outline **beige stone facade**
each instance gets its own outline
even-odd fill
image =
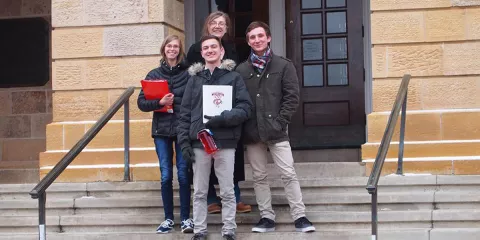
[[[409,87],[408,98],[405,153],[406,161],[406,172],[450,174],[479,174],[480,117],[480,1],[444,0],[413,1],[407,0],[395,1],[391,0],[371,0],[371,7],[373,91],[373,113],[368,116],[369,143],[363,146],[363,159],[374,159],[376,153],[403,74],[408,73],[412,75]],[[390,150],[388,156],[394,162],[386,163],[384,174],[396,171],[396,159],[399,145],[395,143]],[[366,160],[367,165],[371,166],[371,160]],[[392,141],[398,141],[397,133]]]
[[[21,182],[27,179],[31,180],[31,176],[26,176],[31,172],[22,170],[29,169],[35,169],[33,173],[37,172],[39,164],[39,153],[46,151],[46,125],[52,121],[52,86],[51,81],[45,80],[49,82],[43,86],[35,87],[24,87],[0,88],[0,175],[9,182]],[[41,17],[50,22],[50,12],[51,7],[50,0],[0,0],[0,21],[11,19]],[[24,174],[24,176],[19,176],[19,174]]]
[[[166,35],[174,33],[184,37],[184,21],[183,0],[24,0],[20,1],[0,0],[0,19],[36,16],[51,17],[52,28],[51,37],[51,80],[45,87],[0,89],[0,110],[0,163],[3,167],[14,164],[37,164],[40,151],[40,176],[44,176],[98,119],[128,86],[135,86],[136,90],[131,99],[131,176],[133,180],[159,180],[158,162],[150,135],[151,114],[140,112],[136,106],[136,99],[140,85],[147,72],[158,65],[160,44]],[[368,143],[362,147],[362,157],[369,169],[377,151],[403,74],[408,73],[412,75],[409,88],[405,156],[405,170],[411,173],[464,174],[479,174],[480,168],[480,0],[371,0],[371,17],[372,63],[365,66],[372,69],[373,79],[372,105],[374,112],[368,115]],[[60,177],[57,181],[119,181],[123,179],[123,109],[115,116]],[[384,174],[395,171],[399,144],[394,142],[389,151]],[[397,127],[393,142],[397,141],[399,131]]]
[[[160,44],[167,35],[175,33],[184,38],[183,31],[184,27],[183,2],[175,0],[108,0],[104,1],[84,0],[52,0],[52,55],[53,123],[47,126],[47,151],[40,155],[40,175],[44,176],[61,158],[105,112],[127,87],[133,86],[137,89],[130,99],[131,137],[131,175],[134,180],[159,179],[158,167],[147,167],[143,165],[158,165],[158,160],[155,153],[151,136],[151,113],[144,113],[138,110],[136,103],[141,81],[152,68],[158,67]],[[72,168],[66,170],[57,181],[118,181],[123,179],[123,107],[72,164]]]

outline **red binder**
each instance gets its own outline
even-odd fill
[[[148,100],[159,100],[163,98],[166,94],[170,93],[167,80],[163,80],[161,79],[159,80],[141,80],[141,83],[145,98]],[[171,106],[165,106],[159,110],[155,110],[155,112],[162,112],[173,113],[173,107]]]

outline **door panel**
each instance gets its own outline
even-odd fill
[[[292,147],[296,149],[308,149],[358,147],[365,142],[364,72],[363,53],[362,18],[362,0],[286,0],[287,57],[293,61],[299,77],[300,91],[300,105],[289,126],[289,131]]]

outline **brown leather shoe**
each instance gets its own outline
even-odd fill
[[[236,209],[237,213],[248,213],[252,211],[251,205],[245,204],[243,202],[239,202],[237,205]]]
[[[207,210],[209,214],[214,214],[221,213],[222,209],[220,205],[218,203],[215,203],[208,205],[208,210]]]

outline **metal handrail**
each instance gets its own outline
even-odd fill
[[[405,129],[406,115],[407,101],[408,85],[411,77],[409,74],[405,74],[402,79],[402,81],[397,94],[383,137],[370,175],[368,180],[366,190],[367,188],[368,193],[372,195],[372,239],[378,240],[378,236],[377,227],[378,223],[377,208],[378,203],[377,198],[377,188],[381,173],[394,131],[400,112],[402,109],[401,119],[398,162],[397,173],[399,175],[403,175],[403,164],[404,142]]]
[[[107,111],[72,148],[54,167],[29,193],[33,199],[39,199],[39,240],[46,240],[45,210],[46,196],[46,190],[78,155],[118,111],[124,105],[124,181],[130,181],[130,176],[129,161],[130,157],[129,148],[129,99],[134,91],[134,87],[129,87],[116,101]]]

